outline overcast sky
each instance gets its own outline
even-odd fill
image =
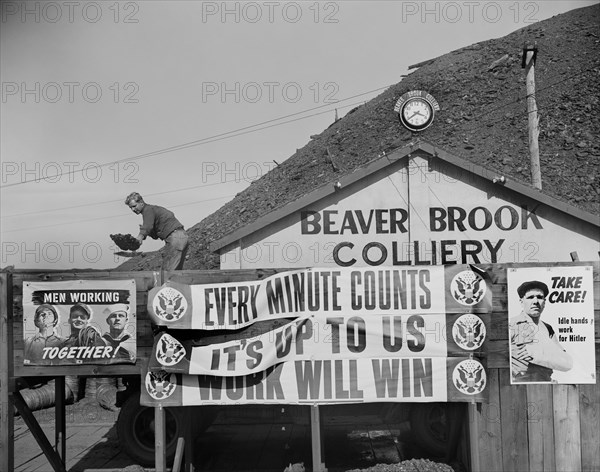
[[[171,208],[187,229],[211,214],[275,165],[273,161],[282,162],[333,122],[336,110],[340,117],[399,81],[411,65],[484,40],[501,37],[536,22],[598,1],[550,1],[460,1],[456,2],[368,1],[301,2],[87,1],[3,2],[0,38],[2,96],[1,109],[1,267],[53,269],[114,267],[125,260],[114,256],[116,250],[109,233],[137,233],[141,217],[133,214],[122,201],[129,192],[139,191],[148,202]],[[163,242],[146,239],[142,251],[159,249]]]

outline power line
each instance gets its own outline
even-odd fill
[[[95,206],[110,203],[120,202],[121,199],[117,200],[112,200],[101,202],[88,203],[79,205],[74,205],[57,209],[48,209],[4,216],[0,218],[5,218],[29,215],[33,214],[42,213],[80,208],[91,206]],[[270,128],[273,127],[309,118],[327,113],[328,113],[332,110],[328,110],[303,117],[297,118],[283,122],[277,123],[254,130],[250,130],[238,133],[236,135],[219,138],[203,143],[197,144],[199,145],[241,135]],[[223,184],[228,182],[219,182],[210,184],[194,186],[181,189],[177,189],[166,191],[149,194],[146,194],[152,196],[173,193],[193,189]],[[363,103],[362,101],[339,107],[337,108],[348,108]]]
[[[299,120],[297,119],[283,122],[253,130],[254,128],[319,109],[332,106],[342,102],[373,93],[390,87],[391,85],[381,87],[330,103],[325,104],[305,110],[258,123],[208,137],[146,153],[133,156],[97,165],[100,168],[120,163],[143,159],[196,146],[210,143],[242,135],[295,121]],[[0,185],[0,189],[12,187],[42,180],[42,178],[27,180],[10,184]],[[46,178],[56,178],[65,175],[72,175],[84,171],[82,169],[65,172],[60,172],[54,175],[45,177]],[[332,111],[327,109],[327,111],[306,116],[298,119],[304,119]],[[355,104],[342,106],[337,108],[346,108]]]
[[[30,215],[34,214],[51,212],[74,209],[87,207],[92,206],[97,206],[112,203],[116,203],[123,202],[125,199],[118,199],[114,200],[111,200],[99,202],[88,203],[52,209],[47,209],[21,213],[9,215],[3,215],[2,218],[7,218]],[[147,196],[153,196],[166,194],[173,193],[190,190],[192,189],[203,188],[221,184],[224,182],[215,182],[217,183],[206,184],[194,186],[178,189],[160,192],[145,194]]]
[[[324,114],[332,110],[327,110],[309,115],[285,121],[279,121],[287,118],[303,114],[309,111],[315,110],[390,87],[385,86],[328,104],[321,105],[310,109],[277,118],[209,137],[183,144],[144,154],[99,165],[101,167],[132,160],[137,160],[186,148],[206,144],[263,130]],[[71,206],[48,210],[38,211],[2,216],[2,218],[14,217],[42,213],[94,206],[110,203],[120,202],[120,199]],[[538,88],[538,94],[576,77],[580,77],[583,72],[592,72],[592,69],[585,69],[547,86]],[[149,194],[150,196],[172,193],[221,184],[227,182],[218,182],[210,184],[201,185]],[[501,109],[516,103],[524,99],[522,96],[491,109],[480,115],[481,118]],[[4,188],[41,180],[41,179],[18,182],[0,187]],[[364,103],[360,101],[337,108],[347,108]],[[59,176],[72,174],[79,171],[56,174],[50,177],[55,178]],[[466,129],[468,131],[481,126],[480,120],[477,125]],[[41,227],[24,228],[23,230],[36,229]],[[497,119],[491,123],[497,123],[501,121]],[[550,107],[538,107],[538,110]],[[580,80],[576,84],[585,80]],[[10,230],[10,232],[19,230]]]
[[[1,233],[7,233],[21,231],[25,231],[33,229],[37,229],[76,224],[87,222],[104,220],[109,219],[121,218],[129,215],[124,214],[115,216],[113,215],[108,216],[75,221],[64,223],[58,223],[46,225],[42,225],[24,228],[8,230],[6,231],[2,230]],[[173,208],[191,205],[224,199],[233,197],[236,195],[226,195],[228,196],[219,197],[180,204],[178,205],[172,205],[171,208]]]
[[[520,96],[494,108],[489,109],[474,118],[477,123],[470,127],[465,128],[465,131],[469,131],[481,127],[481,120],[486,122],[497,123],[501,121],[500,119],[492,120],[485,120],[485,116],[490,116],[495,112],[526,99],[524,96]],[[567,77],[552,84],[542,87],[538,87],[536,94],[540,94],[545,91],[576,77],[580,77],[583,72],[592,72],[592,69],[585,69]],[[550,104],[546,106],[538,106],[538,110],[549,108]],[[585,81],[584,78],[573,85],[577,85]],[[517,115],[520,115],[530,113],[526,111]]]

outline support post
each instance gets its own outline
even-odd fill
[[[322,462],[321,439],[320,414],[319,405],[311,405],[311,438],[312,454],[313,472],[325,472],[326,468]]]
[[[55,450],[63,462],[63,464],[66,464],[66,426],[65,403],[65,379],[64,375],[59,377],[55,378]]]
[[[12,313],[12,277],[10,273],[0,273],[0,470],[7,471],[14,470],[14,407],[11,392],[14,387],[11,380],[13,373],[13,336]]]
[[[469,445],[471,465],[471,471],[476,472],[481,472],[480,454],[479,443],[480,438],[479,421],[479,417],[480,415],[477,410],[477,403],[469,403],[468,406],[469,430]]]
[[[157,406],[155,409],[155,468],[156,472],[166,472],[166,430],[165,411],[162,406]]]
[[[26,424],[45,455],[53,471],[58,472],[66,472],[65,466],[62,460],[52,446],[46,435],[40,426],[35,417],[27,405],[20,392],[13,392],[13,398],[14,404]],[[14,469],[6,469],[10,471]]]
[[[179,437],[177,441],[176,451],[174,459],[173,467],[172,468],[172,472],[180,472],[181,465],[185,447],[185,441],[183,437]]]
[[[523,62],[525,62],[526,74],[527,107],[528,115],[528,129],[529,143],[530,161],[532,185],[536,188],[542,190],[542,185],[541,172],[539,154],[539,126],[538,113],[535,95],[535,63],[537,52],[537,45],[532,48],[527,47],[523,49]]]
[[[194,407],[190,412],[190,414],[186,414],[182,415],[183,417],[184,435],[184,445],[187,444],[188,446],[184,448],[184,455],[185,459],[184,472],[194,472],[194,467],[193,463],[194,457],[194,450],[193,446],[195,439],[194,430],[192,422],[193,415],[192,415],[191,411],[198,411],[198,407]]]

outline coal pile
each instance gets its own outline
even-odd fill
[[[141,245],[140,241],[138,241],[135,237],[130,234],[111,234],[110,237],[119,248],[125,251],[134,251],[138,249]]]

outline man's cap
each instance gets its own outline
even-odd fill
[[[43,311],[47,310],[52,312],[56,318],[58,315],[57,311],[52,305],[48,304],[42,304],[36,309],[35,313],[35,317],[36,316],[40,315]]]
[[[520,298],[523,298],[527,292],[533,289],[538,289],[542,291],[545,298],[549,292],[548,286],[544,282],[534,280],[535,281],[527,281],[523,283],[518,287],[517,292]]]
[[[82,303],[77,303],[71,307],[70,311],[70,315],[76,312],[78,312],[87,315],[89,319],[90,318],[92,317],[92,312],[91,308],[87,305]]]
[[[34,317],[34,324],[38,321],[44,311],[49,311],[54,314],[53,315],[54,320],[53,325],[53,327],[57,325],[59,320],[59,316],[57,311],[55,307],[49,304],[42,304],[36,309]]]
[[[108,317],[114,313],[119,312],[124,312],[128,317],[129,313],[129,305],[122,303],[117,303],[107,306],[103,311],[103,313]]]

